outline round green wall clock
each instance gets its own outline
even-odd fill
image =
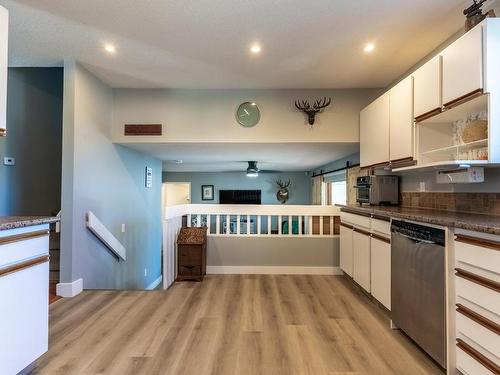
[[[260,111],[256,103],[252,102],[243,102],[238,108],[236,112],[236,117],[237,121],[241,126],[246,127],[252,127],[256,125],[260,120]]]

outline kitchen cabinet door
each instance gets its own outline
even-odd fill
[[[370,287],[371,279],[370,274],[371,270],[370,261],[370,236],[364,233],[354,229],[353,236],[353,279],[364,289],[368,292],[370,292]]]
[[[483,56],[482,33],[482,26],[477,26],[453,43],[442,52],[443,84],[443,101],[445,107],[456,100],[483,88]]]
[[[7,69],[8,63],[7,59],[8,55],[8,11],[0,5],[0,136],[5,135],[6,131],[7,91]]]
[[[374,237],[372,237],[370,242],[371,262],[371,295],[384,305],[387,309],[391,310],[391,247],[390,243]]]
[[[390,91],[390,160],[393,161],[409,158],[413,158],[414,154],[414,126],[413,103],[413,77],[409,76],[395,86]]]
[[[440,110],[442,105],[441,96],[441,56],[436,56],[413,73],[414,81],[414,112],[415,118]]]
[[[360,161],[361,167],[365,167],[387,162],[389,161],[389,120],[390,102],[389,93],[387,92],[362,110],[360,114]]]
[[[48,260],[44,263],[0,276],[0,294],[2,298],[2,308],[0,324],[0,348],[0,374],[16,374],[28,366],[48,350],[48,298],[49,276],[49,265]]]
[[[353,233],[352,229],[345,226],[341,224],[340,229],[340,268],[348,275],[352,277],[353,273]]]

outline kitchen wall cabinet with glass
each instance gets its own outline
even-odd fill
[[[6,126],[7,82],[7,69],[8,63],[7,59],[8,55],[8,11],[0,5],[0,136],[6,135]]]

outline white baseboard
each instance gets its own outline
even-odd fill
[[[161,275],[149,285],[146,288],[146,290],[152,290],[156,289],[156,288],[162,281],[162,275]]]
[[[254,274],[283,275],[342,275],[343,273],[339,267],[319,267],[285,266],[207,266],[207,274]]]
[[[67,298],[73,297],[77,295],[83,291],[83,279],[80,278],[70,283],[58,283],[56,286],[56,294],[59,296]]]

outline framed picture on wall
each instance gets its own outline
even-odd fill
[[[203,201],[214,200],[214,185],[203,185],[201,186],[202,194],[202,199]]]

